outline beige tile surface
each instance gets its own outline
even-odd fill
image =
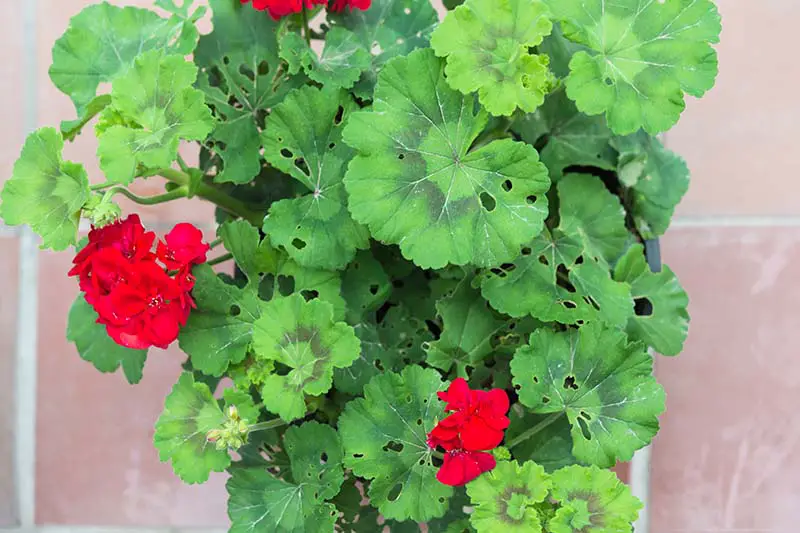
[[[3,58],[0,79],[0,114],[3,118],[0,141],[0,184],[10,177],[13,165],[18,156],[24,137],[23,106],[23,65],[22,4],[18,2],[0,2],[0,16],[2,20],[13,21],[19,21],[19,23],[7,24],[0,36],[0,47],[3,51]]]
[[[800,391],[800,319],[800,228],[718,229],[680,229],[670,233],[664,244],[664,259],[678,274],[690,296],[692,321],[686,350],[679,358],[658,358],[657,374],[667,391],[667,410],[653,450],[653,533],[747,532],[795,533],[800,522],[800,418],[797,414]]]
[[[18,269],[17,265],[19,240],[15,238],[0,236],[0,527],[15,525],[17,518],[16,499],[14,491],[13,463],[14,441],[14,410],[13,386],[16,337],[18,294]]]

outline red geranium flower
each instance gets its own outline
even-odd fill
[[[331,12],[338,12],[343,11],[347,6],[351,9],[356,8],[362,10],[368,10],[371,4],[371,0],[335,0],[330,8]]]
[[[206,255],[211,246],[203,242],[203,233],[190,223],[179,223],[165,236],[164,242],[160,241],[157,246],[157,258],[164,263],[168,270],[180,270],[193,265],[206,262]]]
[[[443,464],[437,473],[437,480],[446,485],[453,486],[461,486],[473,480],[483,473],[494,469],[496,465],[496,461],[492,454],[488,453],[462,450],[453,450],[445,453]]]
[[[274,20],[278,20],[282,17],[294,13],[298,13],[304,9],[312,10],[314,5],[327,5],[327,0],[252,0],[253,8],[260,11],[267,10],[269,14]],[[250,3],[250,0],[241,0],[242,4]]]

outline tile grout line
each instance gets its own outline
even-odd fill
[[[18,271],[18,303],[15,380],[16,429],[15,434],[15,481],[19,522],[22,528],[35,528],[36,406],[37,392],[38,251],[37,238],[29,228],[25,227],[20,231]],[[22,4],[24,84],[25,89],[24,108],[24,135],[34,130],[37,124],[37,56],[36,33],[37,0],[28,0]]]
[[[753,228],[778,227],[800,227],[800,216],[751,215],[710,215],[706,216],[683,216],[675,217],[672,222],[670,228]]]

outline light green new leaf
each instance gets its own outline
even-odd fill
[[[467,367],[475,367],[493,351],[492,338],[506,325],[489,307],[479,291],[471,287],[472,278],[464,278],[453,294],[438,301],[436,307],[438,314],[441,318],[443,326],[440,337],[436,341],[423,345],[427,351],[426,363],[448,372],[455,363],[459,377],[468,378]]]
[[[277,36],[279,25],[263,12],[226,0],[208,0],[212,10],[214,31],[200,38],[194,60],[202,72],[197,85],[205,94],[207,103],[214,109],[215,116],[220,119],[211,135],[215,152],[221,156],[224,165],[222,171],[215,177],[215,181],[243,184],[252,180],[261,170],[260,150],[261,144],[259,134],[269,109],[282,101],[289,91],[306,81],[301,77],[287,78],[280,67]]]
[[[684,93],[699,97],[713,86],[718,69],[716,52],[710,45],[719,41],[720,19],[717,9],[711,0],[621,0],[613,2],[602,0],[543,0],[550,8],[554,18],[560,21],[565,37],[589,49],[575,53],[570,63],[570,73],[566,80],[567,93],[581,111],[589,115],[605,113],[611,130],[620,135],[633,133],[642,128],[652,135],[667,130],[676,123],[685,106]]]
[[[615,266],[613,279],[630,284],[633,297],[637,303],[637,313],[628,322],[627,329],[629,336],[635,340],[640,340],[651,346],[660,353],[666,355],[678,355],[688,334],[689,316],[687,309],[689,301],[676,276],[669,267],[665,266],[662,272],[655,273],[650,270],[643,252],[643,247],[639,244],[631,247]]]
[[[82,165],[62,160],[63,138],[54,128],[42,128],[31,133],[26,140],[19,159],[15,163],[11,178],[6,182],[1,194],[0,214],[7,225],[27,224],[42,237],[42,248],[61,250],[77,243],[77,233],[81,210],[91,195],[86,171]]]
[[[53,49],[53,62],[49,71],[50,77],[56,87],[71,98],[80,118],[84,115],[89,104],[97,95],[98,86],[102,83],[111,82],[130,68],[138,56],[150,50],[157,50],[182,55],[191,53],[197,41],[197,31],[192,20],[176,16],[166,20],[149,10],[132,7],[121,8],[104,2],[89,6],[71,19],[69,28],[56,42]]]
[[[106,109],[111,104],[112,98],[110,94],[104,94],[94,98],[86,105],[82,116],[76,119],[67,121],[62,121],[60,127],[63,138],[68,141],[73,141],[81,132],[84,126],[89,123],[92,119]]]
[[[652,239],[664,234],[668,228],[676,206],[681,201],[689,186],[689,170],[684,160],[676,154],[666,149],[658,139],[642,132],[630,136],[613,138],[610,143],[619,151],[619,162],[617,171],[620,177],[632,190],[632,215],[637,228],[644,238]]]
[[[574,465],[555,471],[551,477],[553,488],[550,496],[562,506],[548,524],[549,531],[553,533],[573,533],[577,531],[585,533],[629,533],[633,531],[632,524],[638,517],[638,513],[642,506],[641,502],[633,496],[628,486],[622,483],[613,472],[593,466],[589,467]]]
[[[370,68],[372,57],[368,49],[363,44],[355,33],[340,27],[333,27],[325,35],[325,46],[319,56],[299,33],[291,32],[287,33],[281,38],[280,45],[281,57],[288,62],[289,74],[296,74],[302,69],[312,80],[331,88],[340,88],[349,89],[357,82],[362,72]]]
[[[101,168],[109,180],[124,184],[130,183],[136,175],[138,165],[153,168],[168,168],[176,158],[180,140],[204,140],[213,128],[214,122],[209,109],[205,104],[203,93],[193,88],[197,73],[197,68],[180,56],[164,56],[160,50],[144,53],[137,58],[132,68],[124,75],[115,79],[112,85],[112,105],[114,111],[141,127],[130,127],[122,125],[111,126],[99,138],[98,153]]]
[[[276,361],[290,368],[287,375],[272,374],[266,378],[262,394],[265,407],[288,422],[306,414],[305,394],[322,395],[331,388],[334,368],[346,368],[358,358],[361,347],[352,327],[342,322],[335,322],[331,305],[318,299],[307,302],[299,293],[288,297],[276,299],[261,305],[261,316],[255,323],[253,346],[257,359]]]
[[[222,472],[230,465],[231,460],[226,450],[219,450],[207,438],[208,431],[220,428],[226,418],[206,384],[195,382],[191,373],[183,373],[166,399],[165,408],[155,425],[154,443],[159,452],[159,457],[162,462],[170,460],[176,474],[186,483],[204,483],[208,478],[211,471]]]
[[[431,36],[431,45],[437,56],[447,57],[446,80],[451,87],[466,94],[478,91],[480,103],[493,115],[510,115],[518,108],[530,113],[541,105],[555,80],[548,68],[548,56],[531,54],[530,48],[539,45],[552,29],[546,6],[539,1],[523,0],[468,0],[449,14]]]
[[[128,383],[135,384],[140,381],[148,350],[134,350],[118,345],[108,336],[105,326],[96,323],[98,315],[81,294],[76,299],[69,312],[66,335],[68,340],[74,343],[81,358],[89,362],[99,371],[105,373],[113,373],[121,366]]]
[[[530,343],[517,351],[511,363],[513,382],[518,388],[520,401],[536,413],[550,413],[565,412],[572,425],[573,453],[578,460],[604,467],[613,466],[617,460],[629,461],[636,450],[646,446],[658,430],[658,417],[664,410],[665,393],[652,374],[652,359],[642,342],[629,343],[625,333],[614,328],[604,329],[598,322],[591,322],[576,330],[557,333],[549,329],[540,329],[531,336]]]
[[[470,516],[470,521],[479,533],[493,533],[503,531],[510,533],[542,533],[542,526],[538,511],[535,506],[545,500],[551,487],[549,477],[540,465],[529,461],[521,465],[515,461],[500,461],[492,471],[483,474],[467,485],[467,492],[474,507],[474,511]]]
[[[441,268],[448,264],[492,266],[514,259],[519,253],[519,247],[541,231],[547,211],[546,193],[550,183],[544,166],[531,146],[509,140],[495,141],[474,151],[468,149],[487,123],[487,113],[475,110],[474,97],[464,95],[448,87],[444,79],[443,62],[427,49],[413,52],[407,57],[393,59],[380,73],[372,110],[353,113],[344,132],[345,141],[359,152],[350,165],[345,179],[351,213],[356,220],[368,225],[374,238],[399,245],[404,256],[423,268]]]
[[[264,224],[264,230],[274,244],[282,247],[301,266],[334,270],[344,268],[353,258],[357,250],[366,248],[369,243],[369,233],[365,227],[353,221],[347,209],[347,199],[342,182],[348,164],[355,152],[341,141],[342,125],[356,105],[346,92],[337,90],[322,90],[312,87],[304,87],[293,92],[280,104],[274,108],[262,137],[265,157],[269,163],[303,183],[310,193],[306,195],[273,203]]]
[[[444,403],[438,400],[437,392],[446,388],[437,371],[408,365],[401,374],[385,373],[374,377],[364,389],[364,397],[348,403],[338,422],[345,452],[345,465],[357,475],[371,480],[368,493],[372,505],[377,507],[382,515],[390,519],[424,521],[445,515],[453,488],[439,483],[435,476],[437,468],[432,464],[432,449],[426,444],[427,434],[444,415]]]

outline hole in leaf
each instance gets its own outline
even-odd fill
[[[537,196],[534,195],[530,195],[526,197],[526,201],[530,206],[530,204],[534,204],[537,200]]]
[[[377,294],[379,290],[379,285],[374,284],[369,287],[369,292],[373,295],[377,295]]]
[[[549,403],[551,401],[550,397],[546,396],[543,396],[542,399],[542,403],[545,404]]]
[[[509,180],[505,180],[502,185],[503,190],[507,192],[511,191],[513,187],[513,185],[511,181]]]
[[[236,316],[240,315],[241,311],[241,310],[239,306],[234,304],[230,307],[230,311],[231,316]]]
[[[566,301],[562,301],[561,304],[567,309],[575,309],[578,307],[577,306],[574,302],[567,300]]]
[[[294,238],[296,239],[293,239],[292,244],[296,249],[301,250],[305,248],[306,246],[306,242],[298,238]]]
[[[383,451],[393,451],[399,453],[403,451],[404,447],[402,443],[394,441],[390,441],[383,447]]]
[[[542,255],[540,255],[538,260],[539,260],[540,263],[544,265],[549,266],[549,261],[546,256]]]
[[[364,455],[362,454],[356,453],[352,455],[354,457],[352,458],[359,459],[364,457]]]
[[[634,299],[634,308],[636,316],[652,316],[653,312],[653,307],[652,303],[649,299],[644,297]]]
[[[247,66],[243,64],[239,66],[239,73],[243,75],[249,79],[250,81],[254,81],[255,79],[255,75],[253,71]]]
[[[418,426],[421,426],[423,424],[423,420],[420,418],[418,418],[416,422]]]
[[[257,72],[259,76],[264,76],[268,74],[270,69],[269,70],[269,65],[267,61],[261,61],[258,66],[257,68]]]
[[[378,370],[383,372],[385,369],[380,359],[376,359],[373,363],[374,365]]]
[[[566,389],[578,390],[578,386],[575,381],[575,377],[570,375],[564,379],[563,388]]]
[[[596,310],[600,311],[600,306],[598,302],[592,297],[591,296],[587,296],[583,298],[585,302],[589,304],[591,306]]]
[[[295,289],[295,282],[293,277],[280,275],[282,276],[278,276],[277,281],[278,292],[283,296],[287,296],[293,293]]]
[[[592,436],[589,429],[587,422],[583,418],[579,417],[577,419],[581,432],[583,436],[586,440],[592,440]]]
[[[336,144],[333,142],[331,142],[328,147],[328,148],[332,150],[333,149],[335,148]]]
[[[609,86],[613,85],[613,81],[610,77],[606,77],[604,80],[604,83],[608,86]]]
[[[301,291],[301,295],[305,298],[306,301],[309,301],[315,299],[319,297],[319,292],[316,290],[310,290],[306,289]]]
[[[227,56],[223,56],[223,63],[226,65],[230,64],[230,58]]]
[[[479,197],[481,204],[486,211],[491,212],[495,209],[496,205],[496,201],[494,197],[488,193],[484,191],[484,192],[480,193]]]
[[[334,124],[338,126],[339,125],[340,125],[343,119],[344,109],[342,106],[338,106],[337,112],[334,119]]]
[[[537,376],[533,376],[533,382],[536,384],[540,383],[539,382],[539,378]]]
[[[404,160],[405,158],[405,154],[402,154],[402,153],[398,155],[398,159],[400,160]]]
[[[288,158],[293,158],[293,153],[289,150],[285,148],[282,148],[280,152],[283,157]]]
[[[323,452],[320,457],[320,464],[322,465],[327,464],[328,459],[328,455],[324,452]]]
[[[298,158],[294,160],[294,164],[296,168],[301,171],[304,175],[309,176],[310,176],[310,172],[309,168],[304,159],[305,158]]]
[[[528,247],[523,247],[521,251],[521,252],[523,256],[527,256],[531,255],[532,251],[532,249]]]

